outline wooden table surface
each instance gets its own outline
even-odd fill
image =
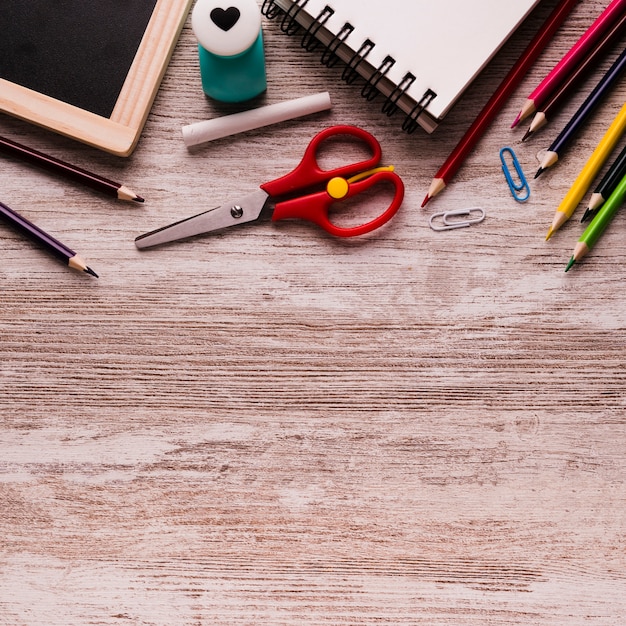
[[[623,80],[589,121],[565,159],[534,181],[541,155],[612,59],[607,58],[551,124],[530,141],[521,143],[524,128],[508,128],[525,97],[608,3],[595,0],[579,4],[443,195],[419,208],[433,175],[555,3],[543,3],[473,85],[436,133],[401,134],[399,117],[388,118],[338,78],[342,68],[325,68],[272,22],[264,21],[269,90],[250,107],[330,90],[333,110],[186,150],[181,138],[182,125],[240,109],[210,102],[202,95],[195,44],[188,20],[135,154],[123,160],[2,116],[0,133],[122,182],[147,199],[143,206],[113,200],[3,157],[2,200],[81,253],[101,278],[75,273],[0,224],[0,624],[13,626],[266,624],[619,625],[626,621],[626,442],[624,340],[626,325],[626,217],[618,215],[589,257],[566,274],[563,269],[582,230],[579,211],[548,243],[544,239],[555,209],[626,97]],[[374,133],[407,185],[405,202],[395,219],[378,232],[356,240],[338,241],[306,223],[264,224],[141,252],[133,244],[135,235],[204,210],[292,169],[315,132],[334,123],[354,123]],[[513,199],[501,174],[499,149],[513,147],[531,184],[531,199],[522,205]],[[482,206],[488,215],[480,225],[448,232],[432,232],[427,220],[434,211]]]

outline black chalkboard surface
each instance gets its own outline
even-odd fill
[[[0,16],[0,109],[117,154],[128,155],[135,146],[190,6],[192,0],[98,0],[94,2],[83,0],[1,0]]]
[[[0,77],[28,88],[103,116],[110,117],[156,4],[156,0],[121,0],[110,2],[86,2],[82,0],[41,1],[27,0],[3,0],[0,15]]]

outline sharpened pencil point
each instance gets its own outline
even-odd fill
[[[531,115],[536,111],[535,104],[533,100],[527,100],[523,105],[514,123],[514,127],[515,126],[525,119],[530,115]]]
[[[121,200],[137,202],[144,203],[144,198],[140,196],[126,186],[121,184],[117,189],[117,198]]]
[[[97,273],[89,267],[85,267],[87,268],[83,271],[97,278],[99,277]]]
[[[522,142],[526,141],[533,133],[533,131],[529,128],[526,132],[522,138]]]
[[[439,177],[435,177],[431,182],[425,198],[421,206],[424,207],[429,200],[437,195],[446,188],[446,184],[444,179]]]
[[[534,179],[537,179],[545,170],[545,168],[541,167],[540,167],[534,177]]]
[[[574,258],[574,256],[572,256],[569,261],[565,269],[565,272],[568,272],[571,268],[576,262]]]
[[[591,209],[587,208],[584,213],[581,219],[581,223],[585,222],[589,217],[591,213]]]
[[[551,237],[553,235],[554,231],[552,227],[550,227],[547,233],[545,240],[548,241]]]

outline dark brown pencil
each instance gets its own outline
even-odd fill
[[[6,138],[0,137],[0,151],[47,170],[83,184],[91,188],[121,200],[143,202],[145,200],[136,194],[124,185],[111,180],[36,150]]]
[[[57,258],[72,268],[89,274],[95,277],[99,277],[85,262],[81,257],[68,247],[4,204],[0,202],[0,219]]]

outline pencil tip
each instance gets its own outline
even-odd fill
[[[141,203],[143,203],[145,202],[144,198],[140,196],[135,196],[137,197],[133,198],[133,201]]]
[[[546,236],[545,240],[548,241],[551,237],[552,236],[554,231],[552,227],[551,226]]]
[[[574,258],[574,256],[572,256],[569,261],[566,267],[565,272],[568,272],[575,263],[576,262]]]
[[[584,213],[581,219],[581,223],[585,222],[588,218],[589,217],[591,212],[589,208],[587,208]]]
[[[536,179],[545,171],[543,167],[540,167],[534,177],[534,179]]]
[[[526,132],[522,138],[522,142],[526,141],[533,133],[533,131],[529,128]]]
[[[85,267],[87,268],[83,271],[97,278],[99,277],[97,273],[89,267]]]
[[[521,111],[520,111],[512,124],[510,128],[514,128],[517,126],[521,119]]]
[[[430,199],[431,196],[428,194],[427,194],[424,199],[421,205],[422,208],[427,204]]]

